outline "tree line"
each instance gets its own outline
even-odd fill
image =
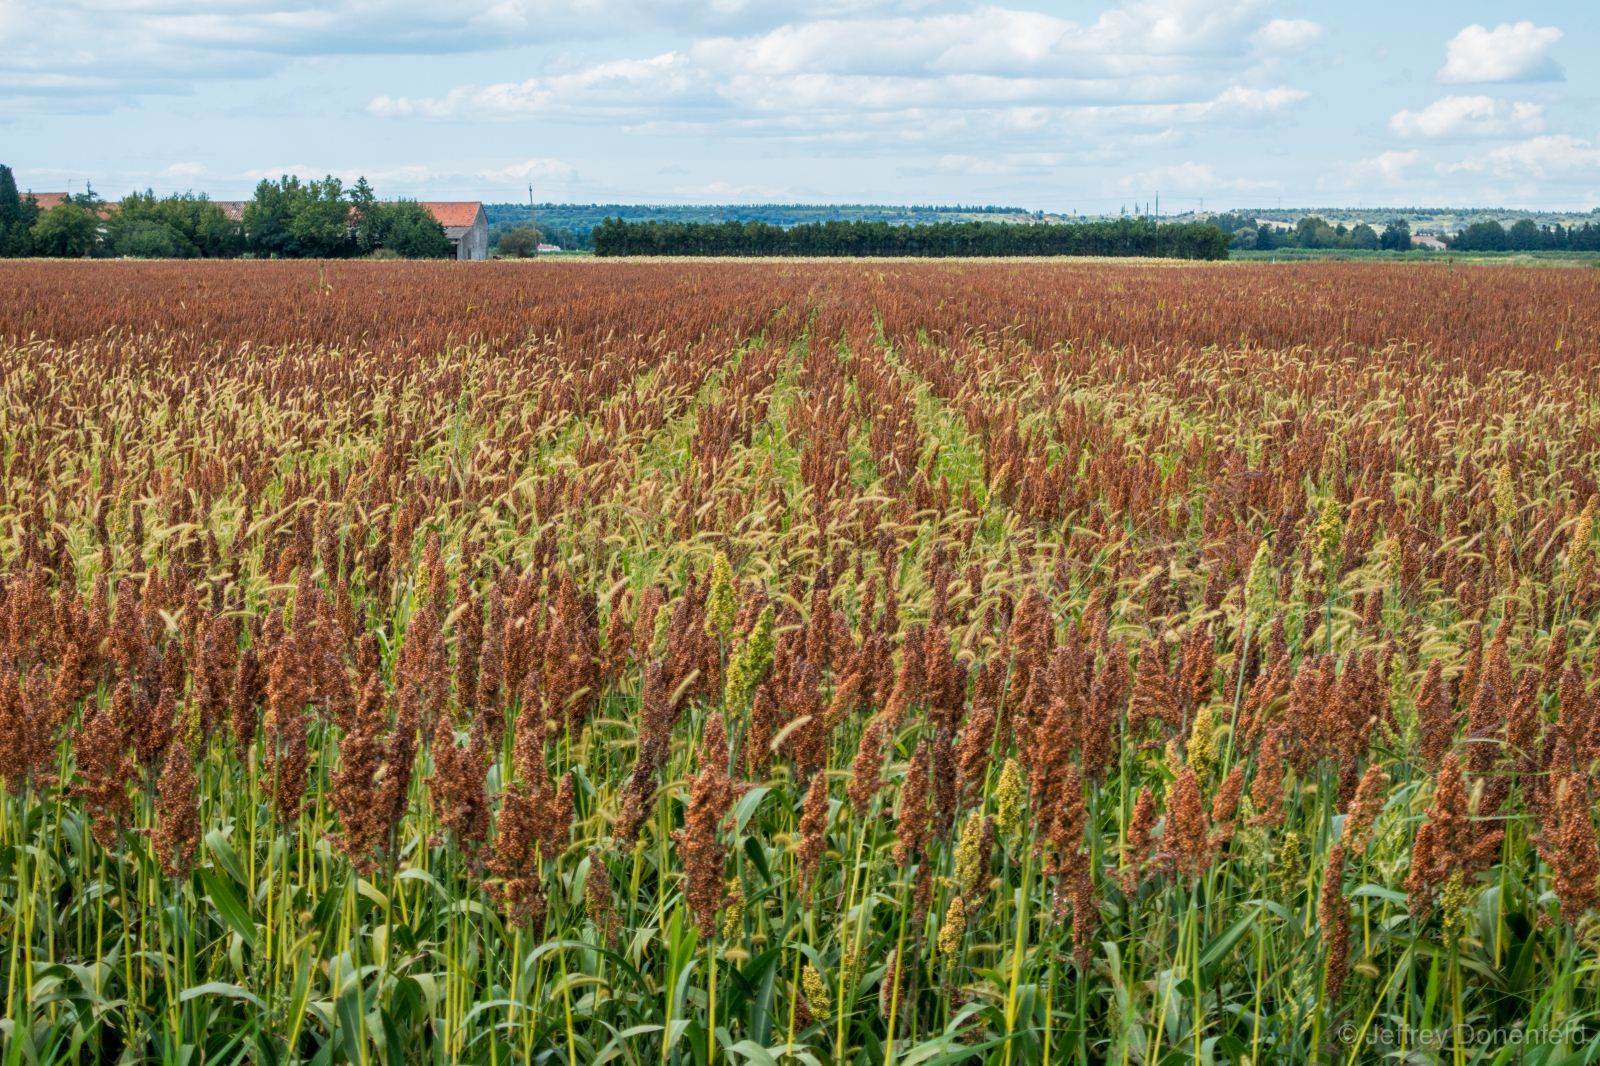
[[[1039,256],[1142,256],[1209,260],[1226,259],[1231,235],[1207,223],[1159,225],[1149,218],[1070,224],[1015,224],[978,222],[905,225],[864,221],[824,221],[785,228],[757,221],[713,223],[634,222],[608,217],[591,233],[596,256],[649,255],[876,257]]]
[[[1587,223],[1582,226],[1541,226],[1525,218],[1516,222],[1508,230],[1496,221],[1488,220],[1470,225],[1447,241],[1452,251],[1558,251],[1591,252],[1600,251],[1600,228]]]
[[[1243,250],[1270,250],[1296,248],[1409,251],[1413,243],[1409,222],[1403,219],[1391,219],[1381,232],[1364,222],[1351,227],[1341,224],[1331,224],[1317,216],[1302,218],[1293,229],[1280,230],[1271,225],[1264,225],[1253,218],[1228,214],[1213,217],[1212,223],[1230,234],[1232,248]]]
[[[441,223],[421,204],[413,200],[380,201],[364,178],[347,188],[334,176],[304,182],[293,176],[261,181],[238,219],[204,194],[188,192],[158,198],[150,189],[109,202],[94,194],[92,186],[45,210],[33,194],[19,195],[11,168],[0,165],[0,256],[183,258],[343,258],[363,256],[382,258],[443,258],[454,254]]]

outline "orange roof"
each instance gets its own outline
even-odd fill
[[[472,202],[423,202],[422,206],[430,211],[441,225],[448,227],[468,227],[473,226],[481,206],[481,202]]]
[[[31,196],[36,200],[38,208],[41,212],[48,211],[69,200],[70,194],[65,192],[37,193],[30,192],[23,194],[23,197]],[[101,203],[95,212],[100,219],[106,219],[119,206],[116,202]]]

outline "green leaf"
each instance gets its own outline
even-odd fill
[[[359,894],[371,900],[379,906],[387,910],[390,904],[387,896],[380,891],[365,879],[357,879],[357,889]]]
[[[758,787],[753,789],[740,798],[735,807],[736,835],[743,834],[747,822],[757,809],[764,798],[771,790],[766,787]]]
[[[744,851],[763,878],[766,883],[770,885],[773,879],[768,864],[764,848],[756,836],[745,837]]]
[[[217,995],[246,1001],[260,1009],[266,1009],[265,1003],[254,994],[235,984],[220,982],[210,982],[183,990],[178,997],[180,1003],[187,1002],[205,995]]]
[[[1259,909],[1248,913],[1238,919],[1208,944],[1201,955],[1199,966],[1205,982],[1209,983],[1214,976],[1214,969],[1252,928],[1259,914]]]
[[[212,869],[200,868],[198,872],[207,893],[216,907],[218,912],[227,923],[253,951],[257,950],[257,931],[249,912],[231,884],[219,877]]]
[[[413,880],[420,881],[430,886],[444,902],[450,902],[450,897],[441,885],[428,871],[418,868],[412,868],[400,872],[397,876],[397,881]]]
[[[727,1051],[733,1054],[737,1054],[761,1066],[779,1066],[778,1061],[770,1050],[751,1040],[747,1039],[727,1047]]]
[[[204,837],[208,849],[216,861],[238,885],[244,886],[250,883],[236,851],[220,830],[213,830]]]
[[[354,983],[346,988],[335,1004],[335,1014],[339,1031],[337,1037],[342,1045],[345,1056],[352,1064],[363,1061],[364,1027],[361,1008],[361,989],[359,983]]]
[[[1351,897],[1366,897],[1382,899],[1394,903],[1404,904],[1408,903],[1408,896],[1404,893],[1371,884],[1367,884],[1359,887],[1351,893]]]

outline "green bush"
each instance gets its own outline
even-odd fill
[[[98,236],[99,220],[92,212],[72,202],[65,202],[44,213],[32,229],[34,252],[40,255],[54,257],[82,257],[94,247]]]
[[[139,258],[191,258],[198,256],[198,251],[186,237],[168,224],[151,220],[138,220],[120,228],[120,233],[111,247],[115,255]]]
[[[384,249],[401,258],[444,258],[452,255],[453,248],[442,226],[426,207],[414,200],[399,200],[390,202],[370,201],[359,206],[359,244],[366,249]]]
[[[536,253],[540,235],[532,227],[524,226],[501,233],[496,248],[497,253],[503,256],[517,258],[524,257]]]

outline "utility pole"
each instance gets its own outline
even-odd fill
[[[1159,202],[1159,193],[1157,190],[1155,198],[1155,213],[1157,221],[1159,222],[1160,215]]]

